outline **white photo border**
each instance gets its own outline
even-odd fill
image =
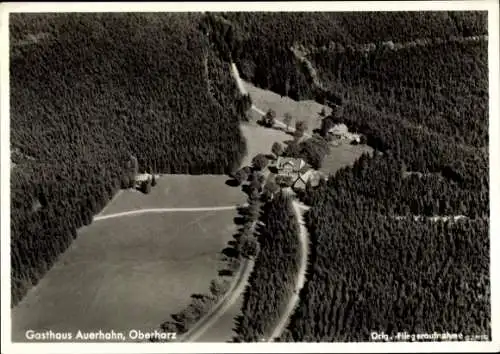
[[[10,209],[9,72],[9,44],[8,21],[9,13],[18,12],[174,12],[197,11],[258,11],[267,12],[290,11],[431,11],[477,10],[488,11],[488,21],[489,104],[490,208],[491,215],[500,215],[499,194],[499,154],[500,150],[499,137],[500,130],[499,117],[499,0],[474,0],[472,1],[389,1],[273,2],[210,2],[140,3],[136,2],[94,3],[0,3],[0,47],[1,161],[1,209],[1,315],[2,323],[1,330],[2,352],[8,353],[142,353],[215,353],[219,352],[244,353],[304,353],[308,352],[323,353],[343,352],[348,353],[372,352],[377,353],[412,352],[498,352],[500,348],[500,329],[499,276],[493,276],[493,269],[500,269],[498,234],[500,219],[492,217],[490,221],[490,261],[492,342],[374,343],[256,343],[241,344],[233,343],[55,343],[11,343],[10,305]]]

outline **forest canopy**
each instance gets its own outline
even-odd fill
[[[10,78],[11,134],[11,148],[19,153],[12,159],[16,166],[12,172],[12,243],[13,303],[17,302],[28,288],[38,280],[76,235],[76,228],[91,222],[92,216],[99,211],[122,185],[128,185],[128,163],[132,157],[137,161],[139,171],[160,173],[221,174],[235,170],[245,152],[245,144],[238,126],[248,103],[239,94],[225,63],[219,58],[198,28],[201,14],[138,13],[64,14],[12,14],[10,18],[11,44]],[[46,37],[31,45],[16,45],[24,36],[46,32]]]
[[[304,341],[369,341],[371,331],[383,331],[390,334],[400,331],[417,332],[447,331],[490,334],[489,250],[488,104],[487,12],[442,12],[319,13],[219,13],[232,39],[226,48],[246,79],[259,86],[296,99],[315,99],[341,109],[338,115],[328,118],[347,125],[350,130],[364,135],[375,150],[374,156],[363,155],[354,166],[341,169],[315,190],[309,187],[302,197],[311,207],[307,222],[313,245],[310,270],[299,306],[281,340]],[[225,37],[212,31],[213,42],[225,41]]]

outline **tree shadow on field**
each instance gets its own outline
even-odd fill
[[[237,208],[237,215],[233,219],[234,223],[239,227],[236,233],[233,234],[233,239],[228,241],[226,247],[220,252],[226,259],[226,266],[218,272],[219,276],[232,276],[239,267],[240,255],[238,248],[239,240],[244,230],[246,221],[246,215],[248,207],[239,205]]]
[[[239,185],[238,181],[236,179],[232,178],[231,178],[227,180],[226,180],[225,184],[228,186],[233,187],[238,187]]]
[[[227,247],[222,250],[222,254],[230,258],[236,258],[238,256],[238,252],[234,247],[228,246],[230,247]]]
[[[231,277],[234,273],[234,271],[229,269],[221,269],[223,270],[219,270],[218,275],[222,277]]]
[[[244,219],[249,207],[241,205],[236,208],[236,215],[233,220],[235,224],[239,226],[237,231],[232,235],[232,239],[228,241],[226,246],[219,252],[221,264],[218,270],[218,276],[211,284],[208,294],[197,293],[190,295],[191,302],[184,310],[170,315],[171,319],[162,323],[160,327],[163,331],[170,332],[177,332],[179,335],[189,330],[193,325],[192,320],[194,311],[198,311],[199,304],[207,304],[207,306],[212,306],[215,299],[212,292],[212,286],[217,283],[231,281],[235,274],[240,269],[241,261],[238,248],[239,244],[238,240],[241,236],[244,229]]]
[[[224,277],[228,277],[233,276],[235,271],[239,268],[239,257],[238,244],[238,240],[241,235],[241,227],[233,236],[233,240],[229,240],[226,247],[220,253],[225,257],[226,261],[224,268],[218,271],[218,275]]]
[[[193,299],[204,300],[210,298],[208,295],[204,294],[192,294],[191,297]]]
[[[237,216],[233,218],[234,223],[237,225],[244,225],[245,223],[245,218],[242,216]]]
[[[246,184],[242,185],[242,191],[248,196],[250,196],[251,190],[250,186]]]

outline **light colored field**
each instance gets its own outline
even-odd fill
[[[321,167],[320,171],[326,174],[334,174],[343,167],[348,166],[352,166],[357,159],[365,152],[372,154],[374,149],[366,145],[352,145],[348,143],[343,143],[338,146],[330,146],[330,152],[325,158]]]
[[[273,92],[259,88],[248,82],[244,81],[243,82],[244,87],[251,97],[253,104],[266,113],[270,108],[276,112],[276,119],[282,121],[285,113],[290,113],[293,118],[292,125],[294,127],[297,120],[305,120],[308,124],[308,130],[309,134],[312,134],[313,129],[319,128],[321,124],[321,120],[319,114],[324,107],[327,115],[331,113],[331,108],[321,105],[314,101],[310,100],[296,101],[288,97],[283,97]]]
[[[166,208],[213,207],[233,205],[245,202],[245,197],[240,188],[231,187],[225,184],[229,177],[221,175],[162,175],[158,180],[158,184],[152,188],[151,194],[144,194],[141,192],[133,190],[124,190],[109,203],[100,215],[105,215],[132,210],[151,208]]]
[[[12,325],[13,341],[23,341],[26,329],[60,331],[64,332],[81,330],[86,331],[104,330],[127,331],[131,329],[149,330],[157,328],[164,321],[170,319],[170,315],[184,309],[190,301],[190,294],[207,292],[211,280],[215,278],[222,266],[220,253],[237,229],[233,222],[236,211],[188,212],[127,216],[123,218],[97,221],[79,231],[79,235],[70,248],[40,282],[12,312]]]
[[[241,125],[241,131],[246,140],[247,148],[247,154],[243,161],[242,166],[251,165],[251,161],[253,157],[260,153],[267,154],[271,154],[271,149],[274,142],[281,142],[285,147],[284,142],[287,141],[292,140],[291,136],[280,130],[262,127],[254,123],[246,123]]]

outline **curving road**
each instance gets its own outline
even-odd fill
[[[286,308],[269,338],[266,341],[271,342],[280,336],[286,327],[289,319],[293,312],[299,300],[299,295],[300,291],[305,284],[305,280],[309,253],[309,235],[303,219],[302,210],[307,210],[310,208],[299,202],[294,200],[292,203],[296,218],[299,224],[299,239],[301,246],[301,256],[300,265],[296,280],[294,292],[289,301]]]
[[[244,290],[254,265],[253,259],[247,259],[245,258],[242,263],[238,272],[235,276],[235,279],[232,283],[230,288],[219,302],[187,332],[180,336],[178,341],[185,342],[194,342],[228,310],[238,299]]]
[[[299,300],[299,293],[305,283],[305,279],[308,261],[309,251],[309,236],[302,215],[302,210],[307,210],[310,208],[295,200],[292,202],[293,207],[299,226],[299,239],[301,246],[301,256],[300,265],[296,280],[294,292],[289,301],[285,310],[267,341],[270,342],[279,337],[287,326],[289,319],[293,312]],[[231,63],[231,73],[236,82],[239,89],[242,94],[246,94],[248,93],[239,74],[237,67],[234,63]],[[265,115],[266,113],[254,105],[250,108],[261,115]],[[275,124],[283,127],[287,126],[282,122],[275,119]],[[304,133],[304,136],[311,137],[309,133]],[[295,131],[293,127],[288,130]]]

